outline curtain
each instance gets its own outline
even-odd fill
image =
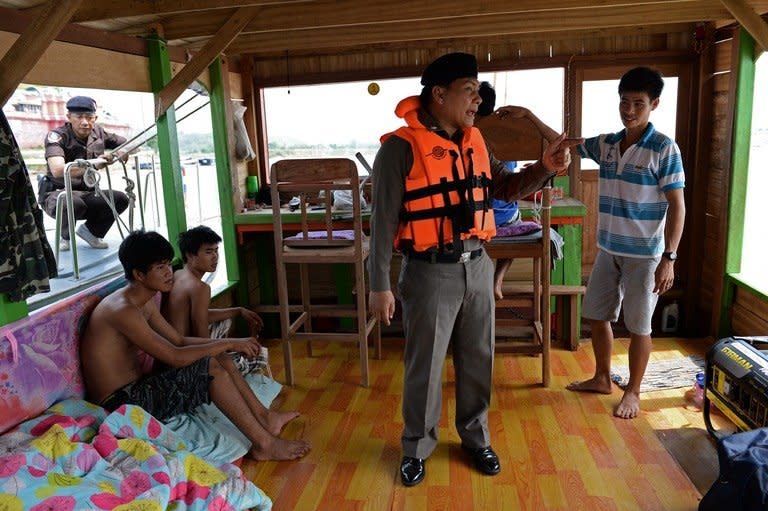
[[[52,250],[46,238],[43,222],[43,213],[37,203],[27,170],[17,143],[4,113],[0,112],[0,293],[6,293],[11,301],[21,301],[37,293],[50,291],[49,278],[57,277],[57,267]]]

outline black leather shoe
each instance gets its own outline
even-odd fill
[[[402,483],[406,486],[414,486],[420,483],[425,478],[425,468],[424,459],[409,457],[405,456],[401,461],[400,472]]]
[[[476,468],[481,472],[487,475],[495,475],[500,472],[501,468],[498,456],[490,446],[479,448],[470,448],[462,445],[462,447],[470,456]]]

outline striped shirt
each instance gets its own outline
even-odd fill
[[[679,148],[672,139],[656,131],[652,124],[648,122],[648,127],[640,139],[626,150],[624,154],[620,154],[620,143],[626,131],[589,138],[578,148],[581,156],[590,158],[599,164],[599,211],[597,235],[597,247],[613,254],[632,257],[657,257],[664,251],[664,230],[668,203],[664,192],[685,187],[684,173]]]

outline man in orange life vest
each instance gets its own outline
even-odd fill
[[[480,101],[477,62],[473,55],[452,52],[435,60],[423,71],[421,95],[404,98],[394,111],[407,125],[382,137],[382,144],[374,163],[369,271],[371,287],[369,303],[374,314],[388,326],[396,306],[390,286],[389,270],[393,248],[404,254],[398,285],[406,340],[405,353],[401,479],[405,486],[415,486],[425,478],[425,462],[436,446],[441,407],[442,371],[450,340],[456,377],[456,427],[465,450],[479,472],[493,476],[501,470],[497,454],[492,450],[487,418],[492,380],[494,325],[493,265],[482,245],[496,234],[491,198],[513,201],[535,191],[559,171],[565,170],[570,162],[569,148],[581,140],[566,140],[564,134],[550,144],[540,160],[517,174],[509,171],[489,153],[480,132],[472,126]]]

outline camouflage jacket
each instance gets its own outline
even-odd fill
[[[5,115],[0,111],[0,293],[6,293],[11,301],[21,301],[37,293],[50,291],[48,279],[57,276],[57,268],[53,253],[46,237],[43,222],[43,214],[36,201],[27,170],[16,141]]]

